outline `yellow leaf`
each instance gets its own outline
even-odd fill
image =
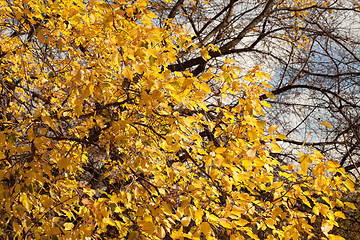
[[[29,141],[33,141],[35,136],[33,129],[33,127],[29,127],[31,128],[27,131]]]
[[[41,31],[40,30],[37,34],[37,37],[40,43],[44,43],[44,37]]]
[[[47,233],[51,235],[59,235],[61,233],[61,229],[60,231],[59,227],[54,227],[50,229],[50,231],[49,229]]]
[[[198,106],[201,107],[203,110],[208,111],[207,105],[203,102],[201,101],[196,104],[200,105]]]
[[[133,75],[134,73],[131,67],[130,66],[126,66],[123,71],[123,73],[124,77],[125,77],[131,80],[133,79]]]
[[[321,227],[322,232],[326,234],[332,229],[332,226],[328,224],[325,224],[325,225]]]
[[[267,92],[266,95],[268,98],[274,99],[275,97],[273,93],[271,92]]]
[[[26,194],[24,192],[22,195],[21,193],[20,200],[20,201],[28,212],[31,210],[31,203],[30,203],[28,198]]]
[[[270,147],[271,147],[273,151],[278,152],[282,151],[283,150],[277,143],[273,142],[271,144],[270,142]]]
[[[195,213],[195,220],[197,223],[197,224],[201,222],[202,222],[203,212],[203,210],[201,209],[197,209]]]
[[[275,229],[275,225],[274,227],[275,223],[275,221],[271,218],[267,218],[265,221],[266,224],[269,228],[274,229]]]
[[[162,227],[159,228],[158,237],[162,239],[165,238],[166,234],[166,232],[164,228]]]
[[[251,149],[247,151],[246,154],[250,159],[252,159],[256,157],[256,149]]]
[[[264,106],[265,107],[271,108],[271,106],[267,101],[263,100],[259,102],[261,103],[260,104]]]
[[[276,218],[276,217],[280,215],[282,213],[282,209],[279,207],[275,208],[272,212],[272,216],[275,220]]]
[[[128,239],[130,240],[134,240],[138,238],[139,234],[139,232],[137,231],[132,231],[129,235]]]
[[[204,82],[204,81],[208,81],[210,79],[215,75],[209,72],[204,72],[206,73],[203,73],[200,79],[200,80]]]
[[[254,81],[254,79],[250,76],[246,76],[245,75],[244,80],[250,82]]]
[[[312,210],[315,215],[319,215],[319,207],[318,206],[314,206]]]
[[[212,231],[211,228],[210,224],[206,222],[202,222],[200,226],[201,231],[203,232],[205,236],[209,235],[211,232]]]
[[[248,136],[251,141],[255,141],[257,137],[257,132],[254,130],[248,130]]]
[[[187,227],[191,221],[191,217],[187,216],[185,218],[184,216],[181,220],[182,225],[185,227]]]
[[[212,57],[210,56],[208,50],[204,47],[202,47],[202,49],[200,51],[202,58],[206,61]]]
[[[41,202],[45,208],[49,208],[52,204],[54,202],[51,197],[50,197],[46,195],[42,195],[40,199],[41,201]]]
[[[60,170],[68,168],[71,163],[71,160],[68,158],[62,157],[64,158],[59,159],[57,163],[58,166]]]
[[[230,221],[224,218],[219,218],[219,221],[220,225],[221,225],[225,228],[229,229],[233,229],[233,226],[228,222]]]
[[[305,154],[303,155],[299,158],[299,159],[301,170],[298,172],[301,174],[306,175],[308,174],[307,170],[308,172],[308,167],[309,165],[312,161],[311,157],[309,156],[311,155]]]
[[[346,219],[346,217],[343,212],[338,211],[334,213],[335,216],[343,219]]]
[[[184,235],[183,230],[183,226],[181,226],[178,231],[174,230],[172,231],[170,237],[173,239],[177,239],[183,236]]]
[[[74,224],[69,222],[65,223],[64,224],[64,229],[68,231],[72,229],[74,226]]]
[[[15,11],[15,16],[18,21],[21,17],[22,15],[22,12],[18,10]]]
[[[357,209],[355,205],[353,203],[349,202],[344,202],[345,205],[350,208],[354,210],[356,210]]]
[[[210,214],[207,216],[208,220],[209,220],[213,222],[217,222],[219,218],[216,216],[212,214]]]
[[[249,160],[244,159],[244,160],[241,161],[241,164],[246,168],[250,167],[251,165],[252,167],[253,162]]]
[[[103,218],[103,222],[108,225],[115,226],[116,224],[113,219],[109,218]]]
[[[351,179],[347,179],[344,183],[344,184],[350,191],[354,191],[355,190],[354,187],[354,183]]]
[[[207,83],[204,82],[200,84],[200,90],[204,92],[206,94],[207,94],[211,93],[211,89]]]
[[[46,128],[42,128],[40,131],[41,136],[42,135],[45,135],[47,133],[48,129]]]
[[[330,234],[327,236],[329,240],[346,240],[346,239],[342,237],[337,235]]]
[[[146,69],[147,68],[143,65],[138,64],[134,64],[133,67],[136,72],[136,73],[140,74],[144,74],[143,73]]]
[[[15,233],[20,234],[23,229],[23,227],[19,225],[16,221],[13,221],[13,231],[14,229]]]
[[[189,117],[182,118],[183,121],[185,125],[191,128],[193,123],[197,120],[196,118],[192,116],[187,116]]]
[[[153,234],[153,233],[155,229],[155,224],[152,222],[148,221],[144,223],[143,226],[142,230],[149,234]]]
[[[278,129],[279,125],[273,125],[271,126],[270,126],[268,130],[270,134],[272,134]]]
[[[337,168],[341,166],[340,165],[338,162],[334,161],[327,161],[327,165],[333,168]]]
[[[235,224],[242,227],[243,226],[247,225],[249,222],[246,220],[240,218],[240,220],[239,218],[236,222],[235,220]]]
[[[81,115],[83,110],[83,106],[81,102],[77,101],[75,107],[74,106],[74,111],[76,116],[80,116]]]
[[[226,150],[227,149],[223,147],[219,147],[215,149],[215,152],[219,154],[221,154],[225,152]]]
[[[50,126],[52,126],[52,120],[50,116],[42,116],[41,118],[43,122]]]
[[[277,138],[279,138],[281,140],[285,140],[286,139],[286,135],[282,134],[276,134]]]
[[[318,124],[331,128],[332,128],[332,126],[329,122],[325,121]]]

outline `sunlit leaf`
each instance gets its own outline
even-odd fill
[[[273,142],[269,144],[271,145],[270,146],[273,151],[278,152],[282,151],[283,150],[277,143]]]
[[[319,124],[327,127],[332,128],[332,125],[328,122],[327,121],[323,122],[319,123]]]

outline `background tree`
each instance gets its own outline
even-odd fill
[[[179,71],[190,71],[197,76],[211,69],[215,72],[221,69],[224,58],[230,57],[236,61],[238,65],[244,68],[260,65],[268,71],[272,72],[273,80],[271,84],[275,99],[268,99],[273,108],[266,110],[268,120],[279,125],[281,130],[288,138],[282,139],[285,150],[276,156],[279,160],[287,162],[297,159],[296,152],[302,145],[307,135],[311,132],[306,144],[320,151],[329,159],[338,161],[347,172],[359,174],[356,171],[358,164],[358,142],[359,98],[358,94],[359,44],[358,40],[359,6],[357,1],[275,1],[239,1],[235,0],[219,1],[180,1],[150,1],[152,8],[160,17],[160,25],[165,26],[167,19],[173,19],[177,24],[185,26],[193,33],[192,39],[197,47],[190,51],[181,53],[177,63],[170,65],[169,69]],[[215,83],[211,85],[213,91],[212,102],[221,101],[221,105],[234,106],[238,105],[236,97],[219,100],[216,89],[220,86]],[[331,123],[331,129],[318,124],[325,121]],[[269,97],[262,95],[262,100]]]
[[[354,191],[354,183],[336,161],[323,161],[323,155],[318,151],[300,155],[298,168],[290,164],[282,165],[269,153],[282,151],[276,140],[283,135],[275,134],[277,126],[267,126],[260,116],[266,116],[263,107],[271,107],[263,98],[273,96],[265,90],[270,87],[268,77],[257,66],[244,74],[233,60],[223,59],[208,69],[207,62],[219,59],[216,53],[225,54],[226,48],[200,45],[178,25],[157,17],[152,10],[163,6],[162,2],[149,6],[147,1],[88,1],[0,1],[1,84],[0,183],[0,233],[4,238],[45,239],[122,239],[260,239],[296,239],[307,236],[318,236],[330,239],[343,239],[329,233],[339,218],[344,218],[342,211],[345,207],[356,209],[354,204],[340,199],[345,191]],[[273,10],[275,1],[269,1],[255,6],[260,16],[241,31],[245,36]],[[176,18],[179,8],[185,8],[187,3],[179,1],[167,16]],[[230,51],[243,37],[239,35],[236,41],[224,42]],[[183,67],[193,61],[201,62],[193,66]],[[189,63],[179,61],[188,57]]]

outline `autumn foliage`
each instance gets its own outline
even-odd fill
[[[198,49],[184,29],[169,22],[163,27],[157,26],[156,15],[147,9],[147,0],[130,1],[68,1],[0,0],[0,75],[1,79],[0,154],[0,236],[5,239],[144,239],[296,239],[316,234],[324,239],[344,239],[330,233],[338,218],[344,218],[343,208],[355,208],[354,204],[340,200],[345,192],[354,190],[354,183],[336,161],[325,162],[319,152],[305,154],[299,153],[298,165],[281,165],[270,153],[282,151],[275,139],[286,137],[276,132],[278,127],[260,120],[264,107],[272,107],[261,96],[273,97],[265,90],[270,88],[268,75],[256,67],[240,78],[241,69],[230,60],[225,60],[220,73],[216,74],[210,69],[197,78],[189,71],[169,71],[168,65],[176,62],[179,51],[200,51],[205,60],[209,57],[207,48]],[[215,91],[218,99],[225,101],[232,93],[240,95],[237,106],[229,107],[206,97]]]

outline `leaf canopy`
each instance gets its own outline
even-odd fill
[[[265,75],[257,66],[243,78],[239,77],[239,68],[226,60],[220,74],[213,75],[211,69],[198,78],[189,72],[169,71],[168,66],[176,61],[180,49],[193,48],[191,37],[180,27],[169,22],[163,27],[156,26],[156,15],[148,10],[145,0],[108,2],[102,1],[0,1],[1,49],[0,67],[1,71],[0,192],[1,205],[0,234],[6,238],[41,239],[224,239],[244,239],[248,237],[255,239],[298,239],[305,234],[312,235],[312,222],[321,221],[321,232],[330,239],[342,239],[329,233],[333,226],[337,225],[336,218],[345,216],[338,209],[346,206],[353,208],[353,204],[341,201],[342,192],[354,190],[354,184],[334,162],[325,163],[319,152],[301,155],[299,159],[300,168],[292,165],[282,166],[269,152],[282,150],[276,142],[276,126],[269,127],[257,117],[264,114],[261,106],[270,107],[259,96],[267,93]],[[242,93],[238,106],[230,107],[207,101],[207,95],[213,91],[212,82],[222,86],[218,98],[224,100],[232,93]],[[205,61],[210,57],[206,49],[200,48]],[[213,112],[221,114],[214,118]]]

